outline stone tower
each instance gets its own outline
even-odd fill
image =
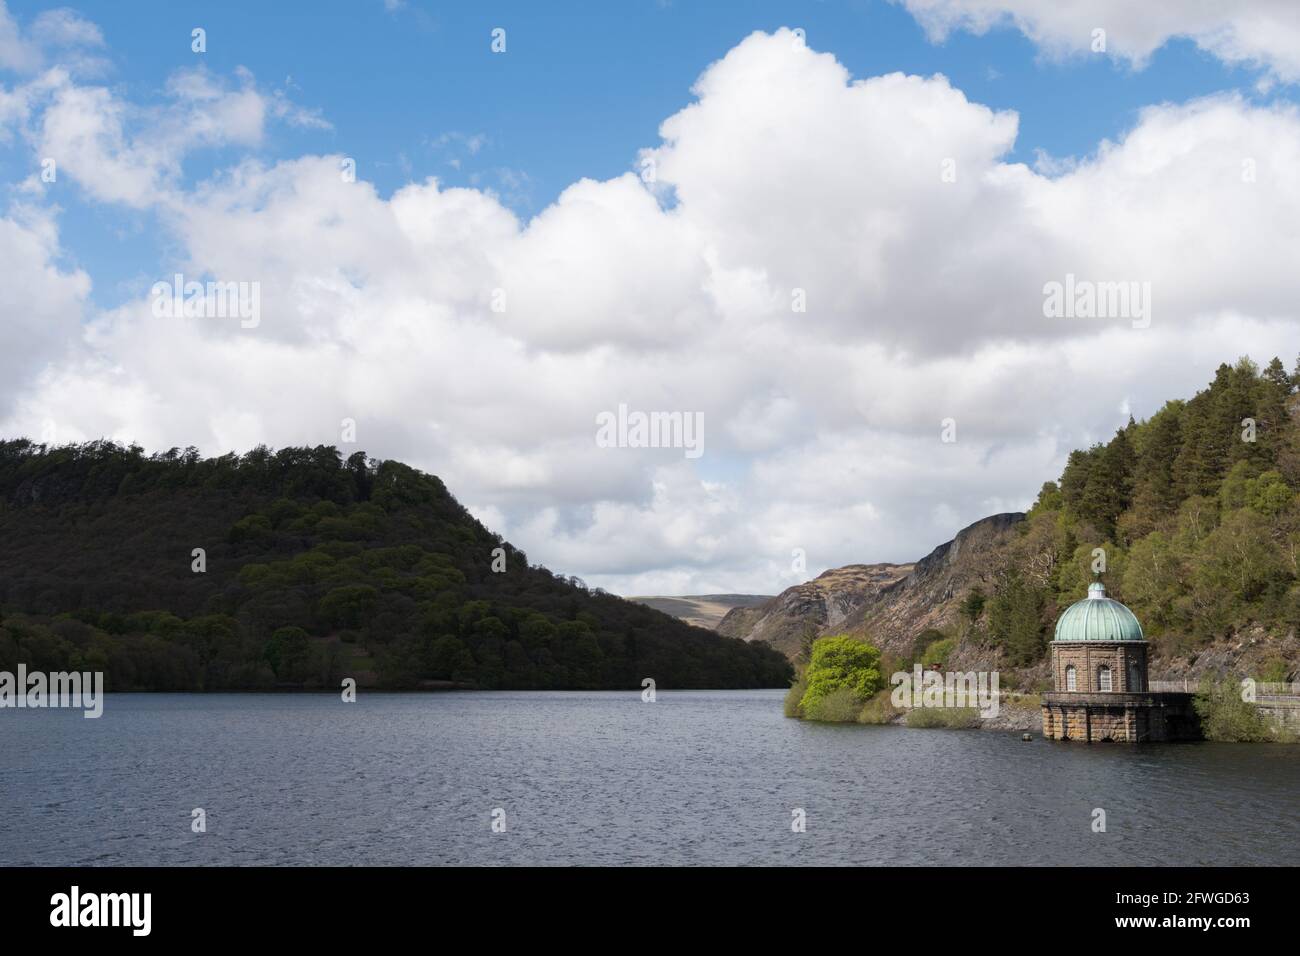
[[[1050,647],[1054,690],[1042,696],[1043,734],[1051,739],[1068,740],[1137,742],[1189,738],[1197,735],[1190,694],[1152,694],[1148,688],[1148,644],[1136,616],[1125,605],[1108,597],[1101,582],[1091,584],[1086,597],[1067,608],[1059,617]]]

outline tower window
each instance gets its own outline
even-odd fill
[[[1077,691],[1077,685],[1076,668],[1072,665],[1068,665],[1065,671],[1065,677],[1066,691]]]
[[[1098,687],[1101,692],[1108,692],[1112,691],[1112,679],[1110,667],[1101,664],[1098,671]]]

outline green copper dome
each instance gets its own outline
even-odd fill
[[[1123,604],[1107,597],[1104,586],[1099,582],[1094,582],[1088,588],[1088,597],[1072,605],[1063,612],[1057,622],[1054,640],[1059,641],[1145,641],[1140,624],[1133,613]]]

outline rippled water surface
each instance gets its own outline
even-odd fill
[[[7,864],[704,864],[1108,864],[1293,864],[1300,841],[1300,746],[1196,744],[1131,746],[1020,741],[1019,734],[804,724],[782,718],[780,691],[661,692],[656,703],[641,703],[639,693],[532,693],[364,694],[352,705],[330,695],[110,695],[100,720],[84,720],[77,711],[0,711],[0,862]],[[191,810],[206,810],[207,833],[191,834]],[[791,833],[792,808],[806,810],[807,833]],[[1106,810],[1107,833],[1092,833],[1093,808]],[[492,809],[505,810],[506,833],[491,832]]]

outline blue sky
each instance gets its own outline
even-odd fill
[[[638,149],[657,144],[659,123],[691,101],[690,87],[703,70],[752,31],[801,26],[813,48],[831,53],[857,78],[897,71],[926,75],[942,72],[973,101],[1019,113],[1019,135],[1009,161],[1033,163],[1041,151],[1056,158],[1086,155],[1132,126],[1141,107],[1235,88],[1250,96],[1259,71],[1226,65],[1187,40],[1172,39],[1141,70],[1105,57],[1047,58],[1026,37],[1008,25],[979,37],[960,31],[934,44],[905,9],[882,0],[702,2],[438,3],[409,0],[390,10],[382,0],[327,0],[303,4],[232,0],[218,4],[176,0],[85,0],[74,7],[103,31],[109,68],[101,79],[125,99],[144,105],[160,98],[168,74],[199,63],[223,77],[241,66],[306,109],[317,110],[333,129],[272,128],[259,153],[268,161],[308,153],[339,153],[357,158],[359,175],[385,195],[411,181],[435,175],[446,185],[492,189],[525,220],[545,208],[565,187],[583,177],[609,179],[633,167]],[[95,280],[95,301],[103,308],[153,275],[153,261],[167,256],[148,214],[83,206],[73,187],[59,193],[68,252]],[[184,170],[191,181],[205,177],[233,158],[231,151],[213,150],[188,156]],[[11,0],[10,12],[27,23],[51,4]],[[6,152],[10,178],[32,159],[19,143]],[[496,26],[507,30],[507,56],[492,54],[489,35]],[[206,28],[209,48],[201,57],[190,50],[190,30]],[[1269,96],[1294,96],[1295,86],[1283,86]]]

